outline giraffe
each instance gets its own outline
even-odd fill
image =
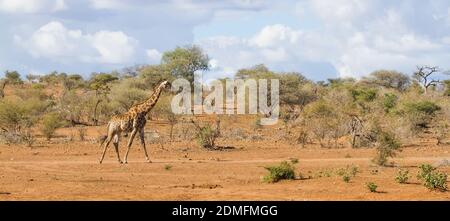
[[[114,146],[118,161],[122,164],[123,163],[127,164],[127,158],[133,141],[137,133],[139,133],[140,141],[142,149],[143,148],[145,156],[147,162],[151,163],[149,158],[147,152],[144,139],[144,129],[146,122],[146,116],[149,111],[154,107],[158,100],[161,94],[162,90],[170,88],[171,84],[167,81],[163,81],[156,87],[152,95],[148,99],[141,103],[137,104],[133,106],[126,112],[122,114],[116,115],[112,117],[107,126],[107,134],[106,138],[100,145],[104,145],[103,152],[99,162],[101,164],[103,160],[108,147],[111,141],[113,141]],[[118,148],[120,136],[122,132],[127,133],[131,132],[129,138],[127,145],[127,150],[123,162],[121,161]]]

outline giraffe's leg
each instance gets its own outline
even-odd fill
[[[120,159],[119,148],[119,139],[120,135],[118,134],[117,133],[114,137],[114,141],[113,142],[117,156],[118,162],[122,164],[122,160]]]
[[[145,157],[147,162],[150,163],[151,163],[151,161],[148,156],[148,154],[146,149],[145,138],[144,129],[143,127],[140,131],[140,135],[139,133],[141,145],[144,151]]]
[[[134,128],[131,133],[130,136],[127,146],[127,149],[124,160],[124,163],[127,164],[127,159],[130,149],[131,146],[133,142],[133,140],[138,130],[137,128]]]
[[[109,145],[112,140],[113,136],[112,134],[108,134],[108,136],[105,141],[104,146],[103,152],[101,158],[99,162],[101,164],[104,158],[106,152]]]

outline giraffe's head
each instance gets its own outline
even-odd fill
[[[165,81],[162,81],[160,85],[162,87],[160,88],[166,89],[166,90],[171,88],[171,83],[167,80],[163,80]]]

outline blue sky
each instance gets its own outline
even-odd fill
[[[446,0],[299,0],[274,1],[254,0],[203,1],[199,0],[146,1],[130,0],[0,0],[0,71],[17,70],[24,75],[29,73],[42,74],[55,70],[81,74],[87,77],[91,72],[108,71],[138,64],[157,64],[164,51],[188,44],[198,44],[210,55],[212,70],[205,74],[206,78],[232,76],[236,70],[262,63],[277,71],[297,71],[314,80],[322,80],[335,77],[360,77],[378,69],[395,69],[408,74],[412,73],[417,65],[436,65],[445,70],[450,69],[450,2]]]

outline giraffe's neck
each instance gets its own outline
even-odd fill
[[[162,90],[162,85],[159,85],[155,90],[153,94],[143,103],[140,106],[140,112],[146,114],[154,107],[158,100],[161,94]]]

